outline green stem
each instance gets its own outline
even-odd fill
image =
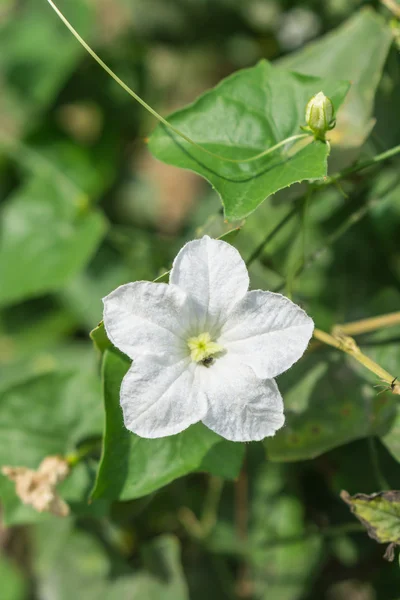
[[[298,210],[296,205],[279,221],[279,222],[274,228],[271,232],[269,232],[262,242],[255,249],[248,259],[247,258],[246,265],[249,267],[261,254],[266,246],[292,218],[296,215]]]
[[[361,523],[355,522],[329,526],[320,528],[314,525],[307,528],[303,533],[273,538],[266,542],[269,549],[301,543],[306,541],[314,537],[321,537],[325,539],[329,539],[350,534],[365,534],[365,528]],[[261,559],[265,554],[265,548],[256,547],[251,544],[246,544],[238,543],[233,553],[243,557],[249,557],[253,560],[259,556]]]
[[[354,339],[339,332],[336,336],[330,334],[315,327],[313,334],[314,338],[321,342],[337,349],[349,355],[378,377],[383,382],[387,382],[387,391],[391,390],[392,394],[400,395],[400,384],[396,383],[398,377],[395,377],[362,352],[356,343]]]
[[[204,536],[207,536],[213,529],[217,522],[217,514],[223,488],[224,482],[222,478],[214,476],[210,476],[209,479],[208,489],[204,503],[203,511],[200,523],[203,530]]]
[[[305,262],[306,258],[307,236],[307,224],[309,213],[309,209],[311,197],[314,188],[310,185],[308,192],[305,196],[302,208],[302,216],[301,220],[302,224],[302,262]]]
[[[158,113],[116,75],[111,69],[94,51],[85,41],[74,28],[63,14],[57,7],[52,0],[47,0],[54,11],[69,30],[83,47],[92,57],[114,80],[119,85],[161,123],[177,135],[193,146],[212,157],[225,162],[239,164],[252,162],[264,157],[286,144],[303,138],[310,137],[308,133],[294,135],[284,140],[254,156],[248,158],[238,159],[232,159],[219,155],[208,150],[200,144],[196,142],[170,123]]]
[[[303,534],[279,538],[268,541],[268,547],[274,547],[287,545],[301,542],[315,536],[321,536],[325,538],[329,538],[354,533],[365,533],[365,528],[360,523],[348,523],[344,524],[322,528],[313,528],[307,531]]]
[[[376,481],[381,491],[390,490],[390,487],[384,476],[380,467],[378,454],[375,439],[372,435],[368,437],[368,441],[370,457],[372,468],[374,472]]]
[[[364,169],[379,163],[388,159],[400,153],[400,144],[372,158],[354,165],[325,178],[324,180],[320,182],[320,185],[328,185],[336,182],[341,179],[358,172]]]
[[[308,192],[304,196],[302,201],[301,216],[301,255],[290,267],[286,280],[286,294],[289,299],[292,299],[293,290],[297,274],[299,270],[304,264],[306,260],[306,242],[308,210],[314,186],[309,186]]]
[[[377,200],[368,202],[363,206],[353,213],[329,236],[328,236],[324,245],[318,248],[308,256],[305,262],[298,267],[294,275],[295,278],[311,266],[328,250],[328,248],[336,242],[340,238],[354,225],[360,221],[377,202]],[[280,292],[284,287],[286,283],[283,283],[273,290],[275,292]]]
[[[333,184],[337,184],[339,180],[370,166],[377,164],[400,153],[400,145],[399,145],[368,160],[349,167],[326,178],[319,182],[315,182],[315,185],[322,186]],[[375,203],[371,202],[351,215],[347,221],[340,226],[336,232],[328,239],[328,243],[319,249],[300,266],[295,276],[297,276],[303,269],[308,267],[328,246],[340,237],[354,224],[359,221]],[[262,252],[265,246],[296,213],[298,209],[294,208],[286,215],[253,252],[246,263],[248,267]],[[283,289],[281,285],[278,290]]]
[[[210,476],[208,482],[208,487],[203,507],[202,515],[200,521],[190,508],[186,507],[182,507],[179,511],[179,520],[185,528],[189,535],[199,541],[203,541],[207,539],[217,522],[217,514],[224,483],[223,479],[219,477]]]

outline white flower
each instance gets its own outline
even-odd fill
[[[175,434],[200,421],[226,439],[237,441],[260,440],[275,433],[284,423],[282,398],[273,378],[286,370],[302,356],[312,335],[313,322],[302,309],[280,294],[258,290],[248,292],[249,280],[246,266],[237,250],[228,243],[205,237],[185,244],[174,261],[169,284],[145,282],[141,281],[120,286],[104,299],[104,322],[108,337],[117,348],[134,361],[121,386],[120,398],[126,428],[144,438],[157,438]]]

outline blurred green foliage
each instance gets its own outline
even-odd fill
[[[114,599],[229,600],[236,598],[282,600],[399,600],[400,569],[382,561],[382,550],[359,527],[339,497],[340,491],[372,493],[379,489],[382,474],[392,488],[400,487],[400,412],[392,394],[372,388],[380,382],[352,360],[331,349],[315,348],[278,381],[286,404],[287,426],[264,444],[234,445],[198,426],[170,439],[141,440],[123,430],[116,392],[127,362],[110,348],[102,357],[88,336],[102,316],[101,298],[123,282],[153,279],[168,270],[177,251],[185,241],[203,233],[218,237],[233,228],[224,222],[218,193],[177,159],[170,167],[152,157],[146,145],[156,123],[88,57],[44,0],[2,0],[0,14],[0,465],[36,467],[47,454],[83,452],[84,457],[59,489],[72,511],[64,521],[21,504],[11,483],[1,475],[0,600]],[[400,56],[391,42],[390,13],[377,1],[307,0],[59,0],[59,6],[81,34],[122,78],[164,116],[185,106],[233,72],[264,59],[303,74],[353,83],[331,135],[330,172],[399,144]],[[292,208],[297,210],[250,265],[251,287],[284,291],[305,308],[320,328],[398,310],[400,297],[400,161],[396,159],[341,182],[343,190],[330,186],[307,195],[305,186],[295,185],[268,198],[247,219],[238,236],[231,240],[246,260]],[[360,336],[361,349],[394,375],[399,373],[399,328]],[[269,193],[262,190],[253,205],[230,215],[242,219]],[[110,373],[101,390],[101,363]],[[106,443],[101,453],[103,423]]]

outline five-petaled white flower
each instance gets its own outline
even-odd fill
[[[283,402],[274,377],[290,368],[304,353],[313,331],[313,321],[303,310],[282,295],[260,290],[248,291],[249,283],[247,268],[238,251],[228,243],[205,237],[185,244],[175,259],[168,284],[139,281],[121,286],[104,298],[104,323],[109,339],[134,362],[121,383],[120,399],[126,428],[144,438],[155,438],[173,435],[200,421],[226,439],[237,441],[260,440],[275,433],[284,423]]]

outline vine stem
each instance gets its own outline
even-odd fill
[[[396,378],[367,356],[360,350],[354,339],[341,333],[334,336],[319,329],[315,329],[313,334],[314,338],[326,344],[342,351],[351,356],[360,363],[367,369],[375,374],[384,382],[388,384],[390,390],[396,395],[400,395],[400,384],[396,382]]]
[[[51,7],[80,44],[107,73],[119,85],[161,123],[187,142],[194,147],[209,155],[222,161],[236,164],[247,163],[260,159],[275,151],[284,145],[303,138],[310,137],[309,133],[298,134],[291,136],[271,147],[254,156],[241,159],[233,159],[219,155],[208,150],[203,146],[193,140],[188,136],[170,123],[156,111],[127,85],[124,81],[115,74],[112,70],[94,51],[80,35],[52,0],[46,0]]]
[[[264,249],[265,247],[285,225],[288,222],[292,219],[297,212],[297,206],[294,206],[279,222],[267,235],[264,239],[255,249],[246,262],[246,265],[249,266],[257,259]]]
[[[380,0],[383,5],[398,19],[400,19],[400,5],[394,0]]]
[[[372,158],[362,162],[356,164],[351,166],[323,179],[321,182],[317,182],[317,184],[322,186],[329,185],[357,172],[386,160],[400,153],[400,144]]]
[[[332,329],[333,335],[342,333],[352,336],[370,332],[400,324],[400,312],[395,312],[384,315],[342,324],[335,325]]]
[[[370,435],[367,439],[368,439],[368,444],[371,462],[372,466],[375,476],[376,482],[380,488],[380,491],[389,490],[391,489],[380,467],[379,458],[376,446],[376,442],[374,436]]]
[[[249,499],[249,489],[246,457],[238,479],[235,483],[235,525],[237,538],[243,546],[247,546],[248,541]],[[239,598],[249,598],[252,594],[252,589],[247,560],[244,560],[239,566],[236,588]]]
[[[201,520],[201,524],[205,535],[209,535],[217,523],[218,515],[218,510],[223,489],[224,481],[221,477],[214,476],[210,476],[207,494],[205,500]]]
[[[291,277],[296,277],[315,263],[314,262],[319,259],[324,252],[352,227],[364,217],[368,212],[377,203],[377,199],[366,203],[365,205],[358,209],[353,213],[330,235],[326,239],[325,243],[314,251],[307,257],[305,263],[303,260],[299,261],[297,268]],[[278,286],[271,291],[279,292],[284,288],[285,283]]]
[[[312,527],[302,534],[272,539],[268,541],[268,547],[273,548],[281,546],[290,545],[297,543],[306,541],[308,539],[316,536],[320,536],[327,539],[349,534],[365,533],[365,527],[361,524],[352,522],[343,524],[324,527],[322,528]]]
[[[365,216],[366,213],[375,205],[376,201],[370,201],[355,212],[329,237],[329,242],[319,249],[308,258],[306,262],[303,261],[294,275],[297,276],[303,269],[308,267],[331,243],[333,243],[351,227]],[[338,184],[339,180],[370,166],[377,164],[400,153],[400,145],[399,145],[374,157],[374,158],[352,166],[328,177],[319,182],[314,182],[313,186],[321,187],[332,184]],[[267,245],[283,227],[288,222],[297,214],[297,206],[294,206],[281,220],[276,226],[255,249],[246,262],[247,266],[257,259]]]
[[[186,530],[193,538],[204,541],[209,536],[217,522],[219,506],[224,484],[223,478],[214,476],[210,476],[208,480],[208,486],[204,502],[201,518],[199,520],[190,508],[186,507],[181,507],[179,511],[179,519]]]

